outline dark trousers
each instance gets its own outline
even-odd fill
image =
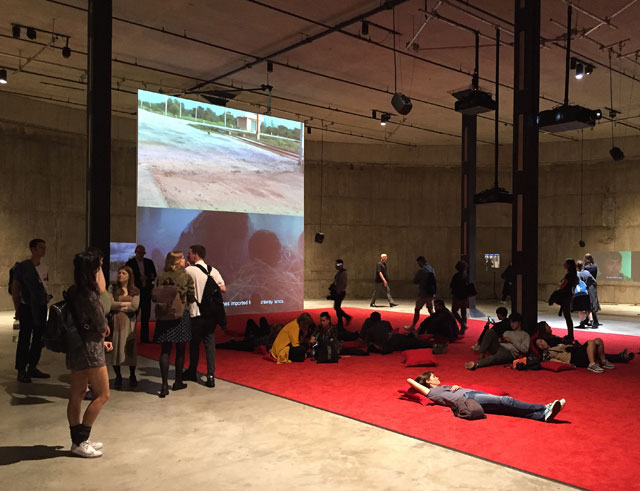
[[[215,375],[215,362],[216,348],[214,332],[216,325],[214,321],[197,316],[191,319],[192,334],[192,338],[190,342],[190,359],[189,372],[197,372],[197,368],[200,355],[200,345],[203,341],[205,348],[205,352],[207,367],[207,375]]]
[[[503,347],[500,343],[498,335],[494,329],[487,329],[485,332],[478,351],[482,353],[488,354],[488,356],[478,360],[477,365],[479,368],[488,366],[505,364],[512,362],[514,358],[510,351]]]
[[[336,295],[334,302],[334,309],[336,313],[337,319],[337,325],[343,325],[343,318],[350,321],[351,316],[346,313],[341,307],[341,305],[346,295],[346,291]]]
[[[28,364],[30,369],[35,369],[40,359],[42,348],[42,337],[44,333],[46,318],[46,307],[42,306],[40,319],[38,319],[37,326],[33,316],[31,305],[20,304],[18,311],[18,315],[20,323],[20,327],[16,355],[15,368],[21,372],[26,370]]]
[[[140,289],[140,319],[141,325],[140,336],[141,342],[149,342],[149,323],[151,308],[151,290],[147,289]]]
[[[466,322],[467,322],[467,318],[468,298],[460,299],[453,297],[452,302],[452,306],[451,311],[457,321],[460,325],[460,334],[462,334],[466,331],[467,327]]]

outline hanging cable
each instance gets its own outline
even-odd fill
[[[395,31],[396,33],[395,12],[395,7],[393,7],[392,12],[392,18],[393,40],[393,49],[394,71],[394,93],[397,93],[397,73],[396,50],[396,36]]]

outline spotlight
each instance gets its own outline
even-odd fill
[[[312,128],[309,126],[307,126],[307,134],[311,134],[312,132]]]
[[[0,69],[0,84],[7,84],[7,70],[5,69]]]
[[[13,24],[12,27],[12,36],[15,38],[20,38],[21,34],[21,28],[19,25],[15,24]]]
[[[594,66],[586,62],[580,60],[574,57],[572,57],[570,61],[570,68],[575,71],[575,78],[579,80],[583,79],[585,75],[586,76],[591,75],[594,69]]]
[[[36,39],[37,34],[36,29],[35,29],[31,27],[27,27],[26,30],[26,32],[28,39],[32,40]]]
[[[584,74],[584,67],[582,63],[578,62],[577,64],[576,62],[575,73],[575,78],[579,80],[583,78]]]
[[[69,38],[67,38],[65,47],[62,48],[62,56],[65,58],[69,58],[71,55],[71,50],[69,47]]]
[[[372,110],[372,117],[373,119],[377,119],[377,112],[376,110]]]
[[[382,113],[380,120],[380,124],[383,126],[385,126],[388,121],[390,120],[391,116],[391,114],[387,113]]]
[[[362,21],[361,28],[361,33],[363,36],[367,36],[369,33],[369,23],[366,21]]]
[[[620,161],[624,159],[624,154],[622,150],[618,147],[615,146],[611,148],[609,152],[611,156],[614,161]]]
[[[589,75],[592,74],[594,67],[591,65],[585,65],[585,75]]]
[[[267,72],[271,73],[272,71],[273,73],[273,62],[269,60],[267,62]]]

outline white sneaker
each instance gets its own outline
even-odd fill
[[[96,450],[101,450],[103,447],[103,443],[101,442],[95,442],[88,440],[87,439],[87,443]]]
[[[554,402],[547,405],[545,410],[544,417],[544,421],[547,422],[554,419],[556,415],[560,412],[566,403],[565,398],[560,400],[555,400]]]
[[[478,344],[473,344],[475,345],[471,346],[471,349],[475,351],[479,351],[480,347],[480,345]]]
[[[595,363],[590,363],[587,368],[588,370],[593,372],[596,373],[603,373],[604,371],[605,370]]]
[[[102,452],[97,450],[88,443],[88,441],[84,441],[77,445],[72,443],[71,449],[71,453],[79,456],[85,458],[94,458],[102,456]]]

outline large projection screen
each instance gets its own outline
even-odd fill
[[[219,270],[227,286],[225,302],[228,315],[298,311],[303,307],[304,236],[304,195],[303,142],[304,128],[302,123],[145,91],[138,91],[138,136],[137,241],[145,246],[158,271],[162,270],[166,254],[172,250],[182,250],[186,256],[190,245],[203,244],[207,251],[206,262]]]

